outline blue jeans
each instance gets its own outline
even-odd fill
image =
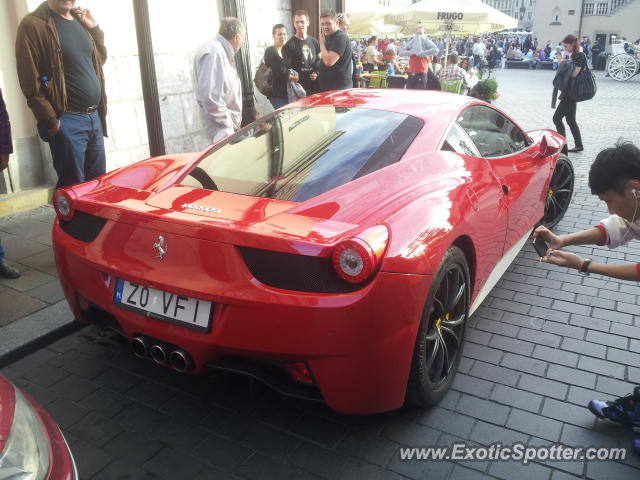
[[[5,253],[3,248],[0,242],[0,263],[4,261],[4,260]]]
[[[406,89],[423,89],[423,90],[427,88],[427,73],[409,73],[406,85]]]
[[[90,180],[104,174],[106,170],[106,158],[104,144],[102,124],[97,110],[90,114],[65,112],[60,118],[60,127],[55,137],[50,137],[45,124],[38,123],[38,131],[41,138],[49,144],[53,160],[53,165],[58,175],[58,188],[72,185]]]
[[[288,99],[284,98],[280,98],[274,97],[269,99],[269,100],[275,110],[289,103]]]

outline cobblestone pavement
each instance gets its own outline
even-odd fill
[[[536,262],[532,248],[527,245],[469,324],[464,356],[452,390],[440,405],[428,410],[407,407],[395,412],[371,416],[341,416],[322,405],[283,398],[261,385],[233,377],[194,378],[180,375],[135,358],[112,336],[87,327],[6,367],[3,372],[44,404],[56,419],[70,441],[83,478],[252,479],[404,479],[470,479],[483,478],[557,480],[569,478],[630,479],[640,476],[640,457],[629,452],[627,460],[616,462],[539,462],[524,466],[519,463],[478,461],[452,462],[400,461],[399,446],[448,445],[459,439],[475,444],[526,442],[530,445],[547,445],[557,441],[576,446],[629,446],[633,435],[621,427],[596,421],[584,406],[590,398],[610,398],[631,392],[634,381],[640,383],[640,291],[635,284],[582,275]],[[572,156],[577,175],[576,190],[571,207],[557,230],[565,232],[590,226],[607,214],[603,204],[589,194],[586,184],[587,169],[598,150],[612,144],[621,133],[639,143],[637,113],[640,109],[640,77],[623,84],[600,78],[597,98],[577,107],[586,151]],[[502,95],[498,103],[527,129],[552,127],[550,102],[552,71],[497,71]],[[612,251],[605,248],[573,248],[577,252],[605,262],[640,262],[640,248],[637,243]]]

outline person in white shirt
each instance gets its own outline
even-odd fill
[[[517,60],[523,60],[524,56],[522,50],[518,47],[517,46],[514,52],[514,59]]]
[[[215,38],[200,46],[196,52],[194,60],[194,74],[196,98],[207,134],[214,143],[231,134],[240,128],[242,117],[242,96],[241,83],[236,64],[235,57],[236,52],[241,48],[245,40],[246,32],[245,28],[237,18],[227,17],[222,19],[218,34]]]
[[[470,89],[474,87],[478,82],[479,80],[477,76],[476,71],[473,67],[470,66],[470,62],[469,57],[463,57],[459,64],[461,68],[465,73],[465,79],[466,77],[465,85]]]
[[[571,245],[605,245],[612,250],[634,239],[640,240],[640,149],[630,142],[618,141],[614,147],[605,149],[598,154],[589,171],[589,186],[592,192],[605,202],[611,215],[590,229],[569,234],[555,235],[544,227],[538,227],[533,236],[541,236],[549,243],[550,247],[542,261],[565,267],[576,269],[585,276],[594,273],[604,276],[636,282],[640,281],[640,263],[630,264],[609,264],[593,262],[589,259],[584,259],[575,254],[563,251],[563,247]],[[637,431],[640,426],[640,386],[635,386],[632,394],[610,401],[595,399],[589,401],[587,407],[597,418],[605,419],[631,427]],[[634,450],[640,454],[640,439],[636,438],[632,444]]]
[[[370,72],[380,68],[384,68],[384,63],[381,59],[382,54],[378,51],[376,47],[377,43],[377,36],[373,36],[368,39],[368,44],[364,52],[362,64],[363,62],[364,71]]]
[[[569,234],[557,235],[543,226],[538,227],[534,233],[537,238],[540,234],[551,247],[541,261],[578,270],[584,274],[594,273],[624,280],[640,281],[640,263],[622,265],[597,263],[561,249],[565,246],[595,244],[613,249],[625,244],[633,239],[640,240],[640,149],[630,142],[619,141],[614,147],[605,149],[598,154],[590,169],[589,176],[589,185],[591,192],[605,202],[611,215],[590,229]]]
[[[472,48],[472,52],[474,61],[474,68],[479,69],[481,66],[481,61],[485,56],[486,51],[484,43],[482,42],[480,38],[476,38]]]

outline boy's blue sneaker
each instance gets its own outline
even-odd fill
[[[606,419],[629,426],[636,430],[640,431],[640,387],[635,386],[633,394],[611,401],[591,400],[588,405],[590,411],[599,418]]]

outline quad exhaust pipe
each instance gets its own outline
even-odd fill
[[[131,348],[133,353],[136,357],[143,358],[150,357],[156,364],[165,364],[168,362],[171,367],[177,371],[183,373],[193,368],[193,361],[189,354],[185,351],[172,345],[168,345],[160,343],[151,343],[153,339],[142,336],[135,336],[131,342]]]
[[[153,361],[159,364],[164,364],[167,359],[167,354],[163,346],[159,344],[154,344],[149,351],[151,357]]]
[[[135,336],[131,342],[132,351],[136,357],[141,358],[145,358],[148,353],[148,343],[145,338],[140,336]]]
[[[182,373],[188,370],[191,370],[193,366],[193,363],[188,353],[180,349],[178,349],[171,352],[169,356],[169,364],[177,371]]]

